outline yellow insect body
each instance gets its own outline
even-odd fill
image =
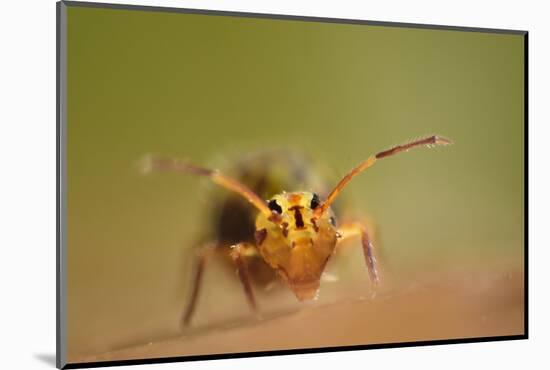
[[[256,245],[261,256],[279,275],[300,301],[314,298],[319,288],[321,275],[329,258],[335,249],[337,238],[337,232],[335,227],[331,222],[332,212],[325,212],[321,218],[316,219],[311,207],[314,194],[307,192],[295,192],[276,195],[269,203],[280,206],[279,219],[275,221],[260,213],[256,220]]]

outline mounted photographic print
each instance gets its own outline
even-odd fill
[[[259,14],[60,1],[58,8],[58,268],[57,366],[61,368],[176,361],[527,338],[526,275],[527,32]]]

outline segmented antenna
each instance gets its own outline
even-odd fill
[[[149,173],[156,170],[157,171],[176,172],[196,175],[208,177],[215,183],[225,188],[242,196],[247,200],[268,218],[272,216],[272,212],[267,205],[265,201],[245,185],[236,180],[224,175],[217,170],[201,167],[183,160],[177,159],[162,158],[152,155],[148,155],[143,160],[141,164],[142,173]]]
[[[379,159],[389,157],[401,152],[405,152],[415,147],[422,146],[447,145],[452,144],[452,141],[443,137],[436,135],[434,135],[429,137],[412,141],[401,145],[395,146],[390,149],[380,152],[369,157],[354,168],[347,174],[345,175],[331,192],[324,203],[319,207],[315,209],[314,214],[316,218],[321,217],[324,212],[328,209],[340,192],[348,183],[351,179],[374,164]]]

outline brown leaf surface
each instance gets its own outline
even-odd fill
[[[92,356],[73,356],[69,362],[88,362],[151,358],[306,348],[343,346],[382,343],[392,343],[428,340],[516,335],[524,333],[524,288],[523,272],[521,268],[507,269],[501,271],[462,273],[452,273],[436,278],[432,277],[412,284],[401,284],[372,298],[360,300],[339,302],[318,307],[307,307],[297,312],[228,329],[218,329],[141,345]]]

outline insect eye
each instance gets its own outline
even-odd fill
[[[283,213],[282,212],[282,209],[280,205],[277,203],[275,199],[273,199],[269,201],[268,204],[269,209],[278,213],[279,214]]]
[[[317,208],[320,204],[320,200],[318,194],[314,193],[312,199],[311,198],[310,208],[313,209]]]

